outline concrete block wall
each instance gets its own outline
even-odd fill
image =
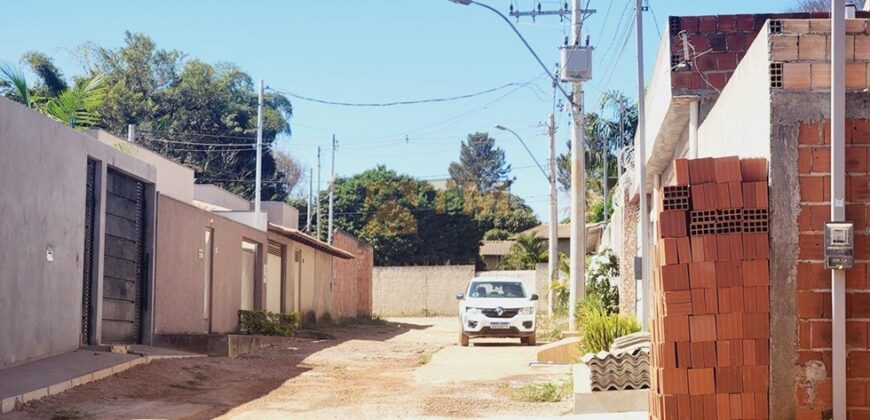
[[[431,266],[375,267],[373,272],[372,297],[373,313],[380,316],[418,316],[423,315],[456,316],[458,312],[458,305],[455,295],[465,291],[469,280],[475,276],[475,265],[459,265],[457,266]]]
[[[823,229],[830,212],[830,120],[800,123],[798,134],[798,170],[801,211],[798,216],[799,246],[795,301],[797,340],[795,395],[797,418],[821,420],[831,407],[832,388],[831,377],[831,296],[830,291],[831,273],[823,267]],[[866,223],[870,206],[870,168],[867,163],[870,150],[870,119],[848,119],[846,123],[846,180],[847,219],[855,222],[856,268],[846,272],[847,299],[846,303],[847,375],[847,402],[850,418],[870,418],[870,347],[867,342],[870,328],[870,294],[868,288],[868,265],[870,261],[870,237]]]

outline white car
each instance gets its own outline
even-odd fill
[[[536,313],[535,304],[538,299],[537,294],[527,294],[522,282],[516,279],[478,278],[471,279],[465,293],[461,293],[456,296],[459,301],[459,314],[462,330],[460,337],[460,346],[468,346],[470,337],[509,337],[520,338],[523,344],[536,345]]]

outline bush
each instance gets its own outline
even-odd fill
[[[580,349],[582,354],[593,353],[609,350],[614,340],[619,337],[640,331],[640,326],[636,319],[609,312],[602,303],[600,296],[593,294],[587,297],[584,301],[578,304],[577,312],[577,323],[580,336]]]
[[[601,252],[590,257],[589,256],[585,278],[586,288],[586,294],[598,296],[604,309],[610,314],[617,313],[619,305],[619,295],[618,288],[611,284],[611,279],[619,276],[619,262],[617,258],[610,249],[606,249]]]
[[[244,334],[272,336],[283,336],[288,337],[293,336],[299,325],[299,315],[296,313],[282,314],[261,310],[252,311],[246,310],[239,310],[239,332]]]

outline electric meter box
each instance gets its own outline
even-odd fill
[[[570,45],[561,47],[561,69],[560,74],[562,82],[583,82],[591,80],[592,76],[592,54],[593,48],[590,46],[572,46]]]
[[[825,258],[825,268],[840,270],[854,268],[854,226],[852,222],[826,222],[824,234],[825,244],[824,254]]]

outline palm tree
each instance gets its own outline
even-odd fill
[[[78,81],[75,86],[64,90],[52,97],[36,96],[31,94],[32,89],[28,86],[24,71],[9,64],[0,65],[0,93],[53,119],[74,128],[86,128],[99,124],[98,110],[104,101],[106,90],[104,77],[100,74],[95,74],[89,78]]]
[[[533,231],[527,234],[519,234],[514,238],[515,242],[511,248],[510,253],[502,262],[500,269],[517,270],[527,270],[534,269],[537,264],[547,261],[548,255],[546,240],[537,236]]]

